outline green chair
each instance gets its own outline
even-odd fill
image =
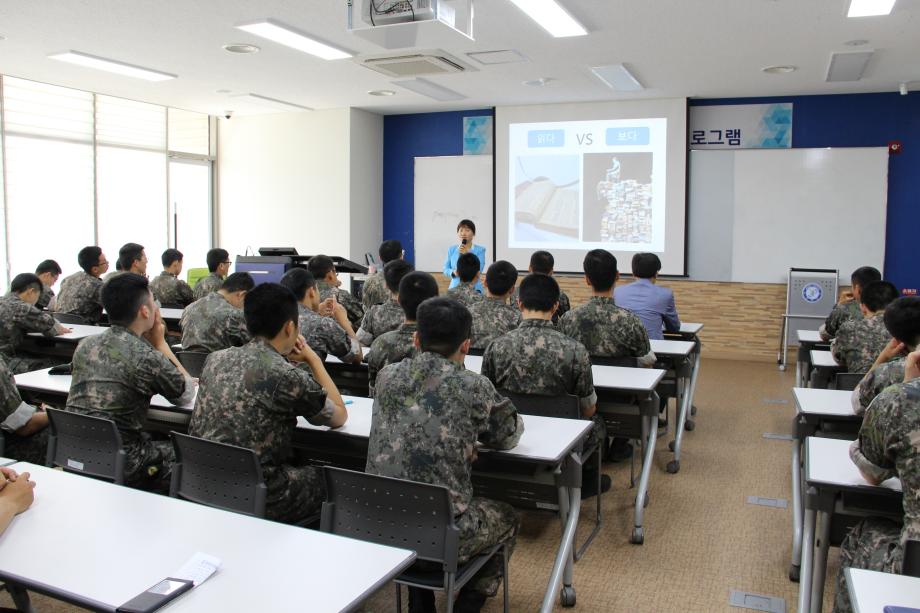
[[[201,279],[209,275],[209,271],[207,268],[191,268],[187,270],[187,282],[190,287],[194,288]]]

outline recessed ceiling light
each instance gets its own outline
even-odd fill
[[[851,0],[847,16],[851,18],[856,17],[877,16],[890,15],[896,0]]]
[[[850,40],[843,43],[846,46],[856,47],[857,46],[863,46],[869,43],[869,41],[865,39],[853,39],[855,40]]]
[[[511,0],[515,5],[529,16],[554,37],[566,37],[587,35],[587,29],[576,20],[555,0]]]
[[[265,106],[285,111],[310,111],[314,110],[313,108],[253,93],[249,93],[233,97],[236,99],[247,100]]]
[[[214,93],[221,94],[228,94],[232,93],[232,90],[226,89],[219,89]]]
[[[396,94],[396,92],[392,90],[371,90],[366,93],[373,96],[379,96],[383,97],[392,96]]]
[[[797,68],[796,66],[788,65],[776,65],[772,66],[768,66],[761,69],[763,73],[772,74],[786,74],[794,72]]]
[[[270,19],[266,19],[257,22],[238,25],[237,28],[247,32],[306,53],[328,60],[342,59],[352,57],[352,54],[297,31],[291,27]]]
[[[614,90],[622,92],[634,92],[643,90],[644,86],[641,83],[629,70],[624,64],[612,64],[614,65],[600,66],[591,68],[592,73],[605,83],[609,87]]]
[[[177,75],[162,72],[129,64],[114,60],[107,59],[71,50],[66,52],[51,54],[49,58],[74,64],[136,78],[152,81],[163,81],[177,78]]]
[[[541,77],[536,79],[523,81],[522,84],[527,86],[534,87],[542,87],[546,85],[555,79],[548,77]]]
[[[252,54],[260,51],[260,47],[254,45],[238,43],[239,44],[227,44],[222,47],[227,52],[238,54]]]
[[[0,41],[2,41],[6,40],[6,37],[2,35],[0,35]]]

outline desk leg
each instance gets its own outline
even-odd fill
[[[634,544],[644,544],[644,530],[643,523],[644,509],[646,502],[657,434],[657,429],[653,423],[654,415],[649,415],[647,411],[643,411],[642,421],[643,425],[643,433],[646,437],[643,462],[635,502],[635,510],[634,529],[630,541]],[[642,402],[650,402],[657,406],[658,400],[657,394],[653,393],[651,398]]]
[[[796,381],[797,386],[802,387],[806,386],[807,382],[806,377],[807,377],[805,359],[806,352],[802,343],[801,342],[797,353],[796,372]]]
[[[802,486],[801,475],[801,462],[800,457],[801,451],[800,442],[797,438],[793,441],[792,460],[792,492],[793,532],[792,559],[789,571],[789,577],[791,581],[799,581],[800,576],[803,538]]]
[[[574,542],[581,502],[581,462],[573,453],[569,458],[561,473],[557,475],[559,500],[559,512],[563,527],[562,537],[541,608],[541,613],[552,613],[557,592],[562,587],[560,598],[563,607],[575,606],[575,590],[573,585],[574,553]]]
[[[675,439],[672,443],[672,447],[674,454],[674,460],[668,463],[666,468],[668,472],[673,474],[678,472],[680,468],[680,456],[682,440],[692,401],[692,368],[687,360],[674,370],[677,377],[678,395],[680,401],[678,407],[678,421],[675,432]]]
[[[28,591],[24,588],[18,585],[7,583],[6,586],[17,610],[28,613],[34,613],[35,611],[31,603]]]
[[[694,355],[692,369],[690,380],[689,401],[689,413],[687,425],[687,429],[692,431],[696,424],[689,417],[696,415],[696,408],[693,403],[694,398],[701,365],[701,350],[698,342]]]
[[[799,584],[799,597],[797,613],[809,613],[810,609],[811,588],[813,572],[815,523],[816,519],[816,511],[806,507],[804,519],[801,566],[801,576]]]
[[[810,609],[812,613],[822,613],[824,589],[826,576],[827,562],[831,524],[831,514],[821,509],[817,514],[816,546],[817,550],[813,565],[811,586]]]

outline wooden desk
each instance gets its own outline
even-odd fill
[[[304,611],[350,611],[410,565],[416,557],[414,552],[373,544],[229,512],[24,463],[12,465],[17,472],[29,472],[37,484],[33,507],[15,518],[0,540],[0,578],[80,606],[110,611],[179,569],[197,551],[220,557],[222,566],[213,577],[171,603],[168,611]]]
[[[920,608],[920,578],[853,568],[846,568],[845,573],[846,583],[854,613],[883,613],[884,607],[889,606],[898,606]]]

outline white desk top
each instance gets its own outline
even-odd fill
[[[654,390],[665,374],[664,370],[657,369],[635,368],[610,366],[592,365],[592,372],[593,382],[595,387],[633,391],[648,392]],[[466,368],[477,373],[481,373],[482,361],[482,356],[467,355],[465,361]],[[693,346],[691,342],[677,341],[672,341]]]
[[[846,581],[854,613],[883,613],[884,607],[892,605],[897,606],[920,608],[920,578],[852,568],[845,569]]]
[[[165,320],[174,320],[178,321],[181,317],[183,313],[183,309],[165,308],[160,308],[161,317]]]
[[[855,417],[851,402],[852,391],[794,387],[793,392],[797,412],[812,415],[820,415],[844,417]]]
[[[522,415],[525,429],[517,446],[510,450],[497,451],[488,449],[489,453],[498,453],[504,456],[523,459],[528,461],[558,463],[564,457],[591,426],[593,422],[586,420],[581,420]],[[345,425],[334,431],[339,434],[365,439],[369,438],[372,422],[373,399],[347,396],[345,400],[353,400],[352,404],[347,405],[349,416]],[[298,417],[298,428],[329,431],[328,427],[311,425],[303,417]],[[488,450],[482,448],[481,453]]]
[[[651,339],[650,342],[652,351],[658,356],[665,356],[686,357],[695,349],[695,343],[690,341],[664,340]]]
[[[823,340],[817,330],[808,330],[798,329],[797,332],[798,341],[801,343],[823,343],[828,342]]]
[[[44,369],[16,375],[14,376],[17,387],[35,391],[68,396],[71,382],[71,375],[52,375],[48,374],[49,369]],[[157,394],[151,400],[151,406],[159,408],[172,408],[176,406],[161,395]],[[190,410],[194,403],[194,400],[186,407],[182,407]]]
[[[303,611],[308,601],[310,611],[340,611],[358,603],[408,565],[415,557],[414,553],[232,513],[24,463],[13,465],[17,472],[30,472],[36,485],[33,507],[15,518],[0,540],[0,566],[4,571],[117,607],[179,569],[197,551],[221,558],[222,566],[213,577],[171,603],[168,611]]]
[[[841,368],[832,355],[831,351],[823,350],[810,350],[810,357],[812,366],[816,368]]]
[[[680,333],[685,334],[690,334],[694,335],[699,333],[704,327],[704,323],[694,323],[682,322],[680,328]]]
[[[57,341],[73,342],[74,343],[78,342],[84,338],[102,333],[108,328],[105,327],[80,324],[61,324],[65,327],[69,328],[73,331],[58,336],[48,337],[38,332],[32,332],[27,335],[31,337],[46,338]]]
[[[807,437],[806,442],[805,480],[809,483],[821,483],[839,486],[847,486],[870,490],[887,489],[898,492],[902,491],[900,480],[893,476],[878,486],[873,486],[866,482],[849,456],[849,447],[852,441],[814,437]]]

